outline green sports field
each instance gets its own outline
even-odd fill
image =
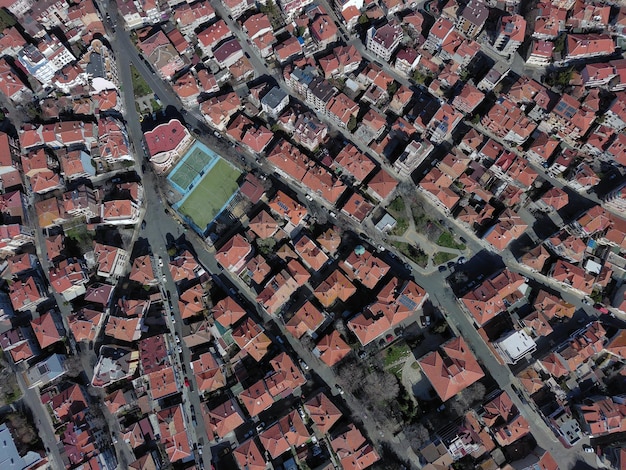
[[[194,179],[215,157],[206,152],[201,148],[196,147],[188,154],[184,160],[178,167],[173,174],[169,175],[170,180],[184,190],[188,188],[191,183]]]
[[[200,229],[204,230],[211,221],[216,217],[238,188],[237,180],[241,173],[227,162],[225,160],[220,159],[215,164],[186,198],[178,208],[180,212],[190,218]]]

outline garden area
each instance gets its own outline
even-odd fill
[[[400,195],[393,200],[389,204],[386,209],[389,213],[396,221],[396,226],[390,231],[390,235],[398,236],[402,236],[406,231],[409,227],[409,222],[406,218],[406,208],[404,200]]]
[[[465,244],[456,242],[452,233],[448,231],[444,231],[439,237],[436,242],[437,245],[447,248],[455,249],[460,250],[465,250],[466,248]]]
[[[3,354],[0,352],[0,406],[11,404],[21,397],[21,392],[14,373],[10,368]]]
[[[422,250],[408,243],[395,241],[391,243],[404,255],[410,259],[421,267],[426,267],[429,259],[427,254]]]

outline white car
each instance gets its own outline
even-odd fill
[[[585,453],[595,453],[594,448],[588,445],[583,445],[583,449]]]
[[[177,344],[180,344],[180,336],[179,338],[178,334],[175,335],[175,340]]]
[[[309,201],[313,201],[313,197],[309,194],[306,194],[305,197],[306,200]]]
[[[159,256],[158,261],[159,267],[163,267],[164,263],[163,264],[163,259],[160,257]]]
[[[301,360],[299,362],[301,367],[305,370],[309,370],[309,366],[307,365],[305,361]]]
[[[179,354],[182,353],[182,346],[178,345],[177,350],[177,351]]]

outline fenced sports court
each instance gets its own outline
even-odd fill
[[[239,170],[201,143],[196,141],[186,154],[167,177],[171,185],[184,196],[175,206],[176,210],[197,228],[200,232],[204,232],[210,224],[229,202],[238,189],[237,181],[241,174]]]

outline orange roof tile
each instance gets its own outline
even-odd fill
[[[53,344],[62,340],[61,334],[51,313],[46,313],[35,319],[31,320],[31,325],[40,347],[44,349]]]
[[[337,299],[345,302],[349,298],[356,292],[356,288],[354,286],[342,272],[336,269],[315,289],[314,294],[316,297],[324,307],[329,307],[334,304]]]
[[[331,333],[321,338],[317,343],[316,348],[320,355],[320,359],[326,364],[331,367],[338,363],[352,351],[349,345],[343,340],[338,332],[335,330]]]
[[[325,434],[328,434],[333,425],[342,417],[342,413],[339,410],[324,393],[320,393],[305,403],[304,405],[310,417],[320,431]]]
[[[250,416],[255,417],[261,412],[269,408],[273,403],[273,398],[269,393],[263,380],[260,380],[250,387],[239,394],[239,399],[245,406]]]
[[[308,300],[293,316],[285,325],[286,329],[296,338],[300,338],[307,333],[313,333],[324,321],[324,315]]]
[[[441,399],[445,401],[452,397],[483,377],[484,373],[473,354],[463,339],[459,337],[448,341],[440,346],[441,352],[437,351],[429,353],[418,361],[422,370]]]
[[[208,415],[208,420],[212,431],[220,437],[223,438],[238,427],[245,422],[243,417],[240,412],[239,407],[234,399],[230,399],[215,408],[209,410]]]

